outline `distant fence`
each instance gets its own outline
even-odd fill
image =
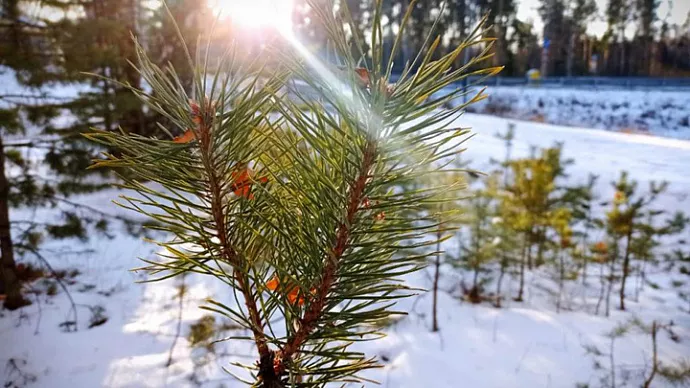
[[[469,85],[486,86],[525,87],[525,86],[547,88],[570,88],[603,89],[631,89],[678,90],[684,92],[690,92],[690,77],[684,78],[662,78],[640,77],[548,77],[539,81],[530,81],[525,77],[468,77],[461,82],[447,86],[443,90],[443,92],[450,92],[455,89]],[[306,84],[299,83],[298,87],[301,93],[314,93]],[[396,82],[400,74],[391,74],[391,82]]]
[[[532,84],[547,87],[561,87],[614,88],[618,89],[625,88],[631,89],[642,88],[685,88],[690,89],[690,77],[686,78],[661,78],[639,77],[548,77]],[[491,77],[479,82],[479,78],[470,78],[467,82],[490,86],[528,86],[530,83],[526,77]]]

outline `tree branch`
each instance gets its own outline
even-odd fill
[[[221,248],[221,255],[224,260],[233,266],[233,276],[244,298],[249,315],[250,324],[256,346],[261,359],[269,358],[270,354],[259,310],[250,286],[240,271],[241,263],[239,257],[228,239],[223,203],[222,184],[216,175],[212,152],[210,131],[215,108],[212,103],[207,103],[205,107],[209,112],[198,113],[201,157],[204,167],[208,174],[211,203],[211,209],[216,229],[216,236],[219,240]]]
[[[57,282],[66,294],[70,302],[71,306],[71,311],[74,317],[74,326],[76,332],[77,323],[78,321],[76,305],[72,296],[68,289],[64,283],[61,278],[53,268],[49,262],[41,253],[31,246],[18,244],[17,247],[18,248],[24,249],[30,252],[43,263],[45,267],[49,270]]]
[[[35,141],[35,140],[23,142],[7,143],[2,144],[3,148],[21,148],[25,147],[30,148],[39,148],[43,144],[56,144],[65,140],[62,138],[57,138],[59,139],[41,140]]]
[[[373,141],[368,141],[364,151],[364,155],[359,176],[352,184],[347,206],[346,219],[339,224],[336,236],[336,242],[331,254],[327,257],[320,284],[316,288],[316,296],[301,319],[299,329],[287,342],[275,364],[275,373],[279,375],[285,372],[285,362],[290,360],[299,350],[306,341],[316,326],[323,313],[327,298],[335,279],[340,260],[349,245],[351,233],[351,226],[355,220],[355,216],[363,199],[367,182],[370,177],[370,170],[375,160],[376,150]]]
[[[179,300],[177,320],[176,331],[174,338],[169,351],[169,356],[167,361],[166,366],[167,367],[171,366],[173,361],[173,352],[177,342],[180,336],[181,330],[183,309],[184,305],[184,298],[186,291],[185,278],[184,274],[181,279],[181,283],[179,287]]]
[[[55,200],[80,209],[88,210],[89,212],[93,212],[102,216],[118,220],[123,222],[132,223],[142,223],[142,220],[131,219],[123,216],[109,213],[93,207],[91,206],[78,203],[69,200],[65,198],[53,196],[54,197],[50,197]]]

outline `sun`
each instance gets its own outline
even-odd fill
[[[215,13],[220,14],[221,17],[228,17],[235,23],[240,26],[250,29],[274,28],[282,32],[287,32],[292,30],[292,20],[293,0],[211,0],[210,4]]]

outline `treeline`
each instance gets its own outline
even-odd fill
[[[495,39],[493,65],[506,65],[503,76],[524,76],[528,69],[540,69],[548,75],[556,76],[579,75],[624,76],[684,76],[690,74],[690,22],[679,25],[670,23],[667,15],[659,15],[660,0],[608,0],[605,7],[599,9],[595,0],[539,0],[538,16],[545,27],[541,31],[536,29],[532,20],[521,20],[517,15],[519,0],[426,0],[417,2],[410,16],[410,27],[405,32],[405,47],[395,60],[396,68],[401,71],[407,61],[411,62],[410,53],[417,53],[436,22],[435,34],[441,35],[440,45],[445,51],[461,42],[485,15],[494,27],[485,37]],[[308,0],[297,0],[295,9],[294,24],[302,39],[322,48],[325,34],[310,22],[309,8],[305,6]],[[381,6],[386,23],[383,27],[384,39],[391,43],[398,32],[397,27],[410,0],[383,0]],[[345,0],[362,32],[370,29],[374,0]],[[606,21],[607,29],[603,36],[596,36],[589,26],[595,21]],[[473,54],[469,52],[458,60],[459,65]],[[546,40],[548,48],[546,55],[542,49]]]

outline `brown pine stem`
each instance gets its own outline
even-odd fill
[[[527,252],[531,250],[528,241],[528,237],[529,236],[525,235],[525,239],[523,245],[523,249],[521,257],[520,267],[519,280],[519,287],[518,296],[514,300],[519,302],[523,301],[524,284],[525,276],[526,255],[528,254]]]
[[[533,228],[529,231],[528,235],[530,240],[528,243],[527,248],[527,265],[529,270],[532,270],[533,268],[532,250],[532,246],[533,244],[531,239],[532,239],[535,233],[534,229]]]
[[[233,267],[233,276],[243,296],[248,313],[252,332],[259,355],[262,360],[270,356],[266,336],[263,330],[263,324],[255,298],[250,286],[239,269],[243,263],[228,239],[223,202],[224,198],[222,184],[216,174],[214,164],[212,152],[211,133],[212,119],[215,113],[215,108],[212,102],[207,102],[205,106],[207,112],[199,114],[200,123],[198,129],[202,162],[208,175],[210,200],[212,214],[216,228],[216,235],[220,243],[222,259]]]
[[[600,271],[599,275],[600,283],[600,291],[598,300],[595,309],[595,315],[598,315],[600,307],[604,297],[605,291],[605,278],[604,274],[605,264],[601,262],[600,267]]]
[[[537,246],[537,255],[535,263],[535,267],[540,267],[544,262],[544,257],[543,259],[545,245],[544,240],[545,232],[544,228],[539,228],[538,230],[538,234],[539,242]]]
[[[609,267],[609,272],[607,280],[608,280],[608,284],[606,292],[605,303],[605,314],[608,318],[610,314],[610,303],[611,295],[613,287],[615,271],[615,259],[617,255],[618,250],[616,248],[616,254],[613,258],[612,256]]]
[[[565,267],[564,256],[559,249],[556,253],[559,263],[559,286],[557,304],[557,312],[560,312],[563,292],[565,280]]]
[[[502,300],[501,292],[502,282],[506,271],[507,263],[507,257],[503,253],[500,262],[500,273],[497,281],[496,296],[495,303],[495,307],[500,308],[501,306],[501,298]]]
[[[622,269],[621,285],[620,290],[619,296],[620,302],[620,309],[625,311],[625,295],[626,281],[630,271],[630,261],[632,233],[632,224],[626,237],[626,244],[623,264]]]
[[[274,361],[274,369],[275,375],[280,376],[285,372],[285,366],[304,344],[316,326],[323,313],[327,301],[327,297],[336,278],[336,274],[342,257],[349,245],[351,233],[351,226],[355,219],[356,214],[364,197],[364,193],[370,174],[370,170],[374,163],[376,151],[373,141],[368,141],[364,153],[360,174],[352,184],[348,199],[346,216],[346,220],[339,224],[336,234],[336,242],[330,255],[326,258],[327,262],[324,267],[320,283],[315,287],[316,295],[299,321],[299,328],[296,333],[289,338],[279,355]]]

